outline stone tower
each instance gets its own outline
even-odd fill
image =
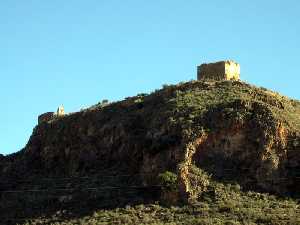
[[[237,63],[233,61],[229,60],[225,61],[221,61],[213,63],[205,64],[203,64],[197,67],[197,79],[200,80],[208,79],[215,80],[239,80],[240,78],[240,65]]]
[[[59,106],[57,110],[56,116],[57,114],[58,118],[60,116],[64,116],[65,114],[64,107],[63,106]]]
[[[44,123],[45,122],[49,122],[65,115],[64,108],[63,106],[59,106],[56,113],[52,112],[42,113],[44,114],[39,115],[38,120],[38,124]]]

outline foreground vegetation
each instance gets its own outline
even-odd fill
[[[66,211],[60,211],[50,217],[44,218],[43,217],[24,222],[28,225],[47,224],[59,224],[63,225],[80,224],[173,224],[185,224],[216,225],[220,224],[233,225],[243,224],[248,225],[260,224],[273,225],[289,224],[294,225],[300,224],[300,211],[299,204],[294,199],[283,199],[267,194],[262,194],[254,192],[242,192],[239,185],[225,184],[216,182],[212,182],[207,189],[196,202],[189,205],[173,206],[164,206],[158,203],[145,205],[126,206],[122,208],[97,210],[91,215],[76,217],[70,214]]]
[[[213,203],[208,199],[193,206],[181,206],[165,207],[158,204],[130,206],[123,208],[119,208],[111,210],[101,210],[97,211],[92,215],[79,218],[70,218],[66,215],[59,216],[60,212],[50,218],[45,219],[41,218],[28,221],[24,224],[63,224],[67,225],[76,224],[201,224],[205,225],[222,224],[230,225],[239,224],[262,224],[275,225],[286,224],[295,225],[300,224],[299,204],[298,206],[294,200],[278,200],[273,196],[263,195],[255,193],[239,194],[237,193],[230,197],[236,197],[236,199],[219,199]]]

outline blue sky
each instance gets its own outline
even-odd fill
[[[150,92],[164,84],[172,84],[196,78],[196,64],[227,59],[233,59],[241,64],[241,78],[255,85],[270,88],[292,98],[300,99],[299,83],[300,25],[300,0],[254,0],[250,1],[234,0],[180,0],[88,0],[84,1],[56,0],[47,1],[33,0],[22,1],[18,0],[0,0],[0,97],[1,104],[0,117],[0,153],[7,154],[20,150],[27,142],[34,127],[37,123],[37,115],[47,111],[53,111],[63,103],[67,112],[76,111],[105,99],[114,101],[143,92]]]

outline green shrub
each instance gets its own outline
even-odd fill
[[[192,165],[189,169],[189,180],[191,188],[190,193],[190,198],[193,199],[197,199],[203,192],[207,191],[207,187],[209,186],[211,177],[204,171],[194,165]]]
[[[178,179],[176,174],[169,171],[165,171],[167,172],[161,173],[158,175],[159,185],[161,185],[163,190],[170,191],[176,191],[178,188],[177,178]]]

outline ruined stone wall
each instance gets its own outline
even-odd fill
[[[226,61],[225,64],[225,74],[226,80],[239,80],[240,78],[240,66],[239,64],[232,61]]]
[[[56,113],[52,112],[49,112],[41,114],[38,118],[38,124],[42,124],[41,123],[50,121],[54,119],[58,119],[57,118],[65,116],[64,106],[63,108],[63,106],[59,106]]]
[[[232,61],[222,61],[214,63],[204,64],[203,64],[197,67],[197,76],[198,80],[208,79],[217,80],[239,80],[240,78],[240,66],[239,64]]]
[[[223,61],[221,62],[207,64],[203,64],[197,67],[197,74],[198,80],[207,79],[220,80],[224,80],[225,78],[225,64]]]
[[[58,117],[66,115],[65,114],[64,107],[63,106],[59,106],[57,110],[57,113],[56,114]]]

